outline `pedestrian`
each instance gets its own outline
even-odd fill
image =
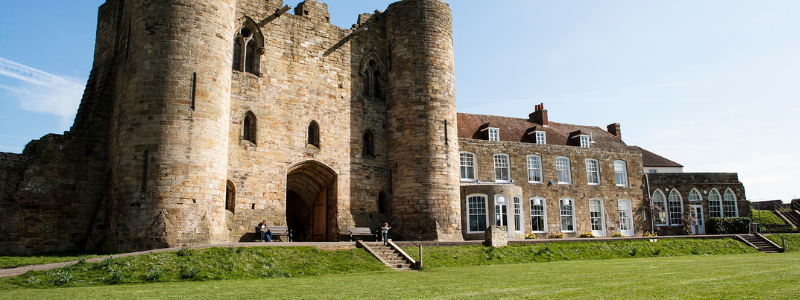
[[[389,223],[384,223],[384,225],[385,226],[381,227],[382,235],[384,246],[386,246],[388,241],[387,242],[388,237],[388,233],[391,228],[388,224]]]

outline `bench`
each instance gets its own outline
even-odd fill
[[[273,241],[285,241],[292,242],[292,231],[286,226],[267,226],[266,228],[271,232],[271,236]],[[256,241],[260,241],[260,233],[256,227],[255,238]],[[280,240],[276,240],[276,236],[280,238]]]
[[[377,233],[372,233],[372,230],[368,227],[350,227],[352,228],[347,228],[347,234],[349,235],[351,243],[353,240],[353,236],[368,236],[376,239],[374,240],[378,242],[378,237]]]

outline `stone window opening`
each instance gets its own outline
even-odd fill
[[[235,186],[233,182],[229,180],[227,180],[225,196],[225,209],[229,211],[234,212],[235,206],[235,196],[236,190]]]
[[[381,191],[378,196],[378,213],[381,214],[386,214],[388,210],[387,207],[388,206],[386,194],[384,191]]]
[[[232,68],[234,71],[245,72],[257,75],[259,75],[259,56],[263,49],[261,45],[261,39],[257,32],[251,28],[250,23],[238,30],[234,38]]]
[[[385,83],[382,65],[373,55],[367,61],[362,69],[361,74],[363,77],[363,94],[365,98],[385,99]]]
[[[308,146],[312,146],[316,148],[320,148],[320,137],[319,126],[317,122],[315,121],[311,121],[308,127],[307,134],[307,144]]]
[[[362,156],[364,158],[375,158],[375,153],[374,136],[371,130],[366,130],[363,135],[362,140],[363,141]]]
[[[242,125],[242,139],[250,142],[256,145],[256,132],[257,134],[256,120],[255,116],[252,112],[248,111],[245,115]]]

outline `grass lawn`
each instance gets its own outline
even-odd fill
[[[87,259],[105,256],[103,255],[82,255],[69,253],[71,254],[48,254],[42,255],[20,256],[0,256],[0,268],[13,268],[22,266],[46,264],[64,262],[75,261],[82,257]]]
[[[232,299],[295,298],[318,299],[438,298],[445,299],[478,298],[663,298],[683,299],[690,298],[715,299],[740,298],[783,299],[799,299],[800,295],[797,280],[800,276],[800,251],[778,254],[698,255],[671,257],[576,261],[502,265],[434,268],[418,272],[369,272],[357,274],[327,275],[297,278],[283,278],[121,285],[48,289],[29,289],[15,288],[2,291],[0,299]]]

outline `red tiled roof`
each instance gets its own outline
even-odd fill
[[[590,134],[594,142],[591,144],[591,148],[595,148],[622,151],[627,151],[631,149],[620,139],[604,130],[598,127],[577,125],[560,123],[550,121],[546,127],[540,124],[531,122],[526,119],[484,115],[457,113],[458,131],[458,137],[463,138],[487,140],[485,133],[481,132],[482,127],[488,123],[490,127],[496,127],[500,129],[500,141],[524,142],[533,143],[533,137],[526,134],[533,127],[540,131],[545,131],[547,144],[554,145],[560,145],[579,146],[579,141],[569,138],[571,133],[577,131],[582,131],[586,134]]]
[[[631,148],[642,152],[643,167],[683,167],[683,166],[675,162],[649,151],[637,146],[629,146]]]

